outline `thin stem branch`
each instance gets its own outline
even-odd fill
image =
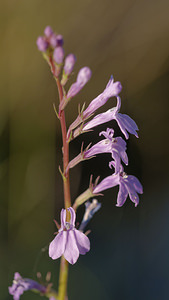
[[[63,179],[64,195],[64,203],[65,209],[71,206],[70,184],[69,175],[69,171],[66,172],[67,167],[69,162],[69,143],[67,140],[67,131],[66,126],[65,113],[63,109],[59,114],[59,118],[61,126],[62,136],[63,148],[62,146],[63,160],[63,172],[64,176],[62,177]],[[60,268],[59,282],[58,299],[61,300],[65,300],[67,294],[67,290],[68,270],[68,263],[62,255],[61,259]],[[58,77],[56,76],[55,71],[55,66],[51,57],[50,62],[51,70],[53,74],[57,84],[59,96],[59,101],[61,102],[63,98],[63,89]]]

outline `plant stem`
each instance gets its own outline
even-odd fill
[[[64,194],[65,208],[67,208],[71,206],[71,201],[70,188],[69,171],[66,172],[66,169],[68,165],[69,161],[69,143],[67,140],[67,132],[66,127],[65,114],[64,110],[62,110],[59,115],[61,127],[62,134],[63,148],[62,146],[63,160],[63,174],[65,175],[65,179],[63,180],[64,190]],[[56,80],[58,88],[60,103],[63,97],[63,92],[62,87],[58,78]]]
[[[66,299],[67,291],[68,272],[68,263],[65,259],[63,255],[61,258],[60,269],[59,283],[58,298],[60,300],[64,300]]]
[[[66,128],[65,113],[63,109],[60,113],[59,117],[61,126],[62,136],[63,145],[62,149],[63,157],[63,172],[65,176],[63,180],[64,190],[64,200],[65,208],[67,208],[71,206],[70,184],[69,176],[69,172],[65,172],[69,162],[69,143],[67,140],[67,132]],[[60,268],[59,282],[58,299],[61,300],[65,300],[67,293],[68,270],[68,263],[62,255],[61,259]],[[60,103],[63,97],[63,91],[62,87],[58,78],[56,80],[58,88]]]
[[[67,167],[69,162],[69,143],[67,140],[67,132],[66,125],[65,114],[64,110],[61,110],[59,114],[59,118],[61,126],[62,136],[63,148],[62,146],[63,160],[63,172],[64,178],[63,176],[64,197],[64,203],[65,209],[70,207],[71,205],[70,184],[69,175],[69,171],[66,172]],[[60,268],[59,282],[58,297],[59,300],[65,300],[67,295],[67,289],[68,269],[68,263],[62,255],[61,259]],[[59,101],[61,102],[63,98],[63,89],[59,79],[56,73],[56,71],[54,63],[52,57],[49,57],[49,61],[48,62],[51,68],[51,70],[56,81],[58,89],[59,97]]]

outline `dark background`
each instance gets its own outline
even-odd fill
[[[45,248],[53,238],[54,227],[53,218],[58,218],[63,204],[62,182],[57,168],[61,161],[61,138],[59,124],[53,110],[53,103],[58,101],[57,88],[47,65],[38,51],[36,45],[37,36],[41,35],[46,25],[51,25],[53,29],[64,36],[66,54],[73,53],[78,57],[72,82],[73,82],[80,67],[87,65],[92,69],[93,76],[81,93],[73,99],[67,110],[67,123],[70,124],[76,117],[78,103],[89,102],[104,90],[111,74],[123,84],[121,113],[129,114],[139,126],[139,140],[132,136],[128,142],[129,167],[125,171],[138,177],[144,186],[144,193],[140,198],[140,204],[136,209],[129,199],[121,209],[115,206],[118,188],[108,190],[101,199],[102,209],[96,214],[89,227],[92,231],[90,235],[91,250],[86,256],[81,256],[76,265],[70,266],[69,281],[69,300],[102,299],[110,300],[137,299],[168,300],[169,296],[169,180],[168,172],[169,154],[169,70],[169,28],[168,18],[169,4],[167,0],[134,1],[130,0],[111,1],[91,0],[79,1],[75,0],[49,1],[31,0],[8,0],[1,3],[1,45],[0,49],[1,65],[0,132],[0,224],[2,240],[0,250],[1,261],[0,276],[0,299],[13,299],[8,295],[7,286],[11,285],[14,272],[18,271],[25,277],[36,278],[36,272],[40,270],[44,279],[47,271],[51,271],[55,289],[57,286],[57,279],[59,268],[59,261],[51,261]],[[72,200],[87,188],[91,173],[102,178],[111,174],[108,167],[109,155],[101,155],[96,158],[80,165],[71,171]],[[76,139],[71,145],[71,157],[79,153],[81,141],[85,139],[85,144],[98,141],[98,133],[108,126],[115,126],[117,136],[119,132],[116,122],[97,127],[94,132]],[[111,99],[98,112],[103,112],[116,104],[115,99]],[[20,299],[38,299],[41,297],[28,291]],[[82,208],[78,215],[78,221],[84,212]]]

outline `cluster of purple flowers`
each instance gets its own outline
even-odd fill
[[[98,195],[105,190],[113,187],[119,185],[119,189],[116,206],[121,207],[129,196],[132,202],[137,206],[139,202],[139,194],[143,194],[143,189],[141,184],[135,176],[125,174],[122,163],[128,166],[128,157],[126,151],[126,141],[121,137],[115,137],[113,128],[107,128],[106,131],[101,131],[99,135],[105,137],[94,145],[89,144],[84,150],[82,143],[81,151],[77,156],[68,163],[67,168],[63,177],[67,175],[69,170],[82,161],[92,158],[99,154],[110,153],[111,157],[109,164],[109,168],[114,168],[113,174],[105,178],[99,183],[97,178],[94,184],[90,180],[89,188],[76,199],[72,207],[66,209],[62,209],[60,218],[61,220],[61,226],[56,222],[58,229],[57,234],[49,246],[49,255],[52,259],[56,259],[62,256],[71,264],[75,264],[80,254],[85,255],[90,249],[90,242],[87,236],[84,232],[86,226],[95,213],[100,209],[101,205],[95,198],[90,203],[89,199]],[[138,139],[138,127],[134,120],[127,115],[120,113],[121,103],[121,99],[119,95],[122,89],[122,85],[111,76],[104,90],[101,94],[91,101],[87,108],[83,105],[76,119],[69,127],[67,131],[66,142],[69,143],[81,134],[92,130],[101,124],[106,123],[112,120],[116,121],[124,137],[128,139],[130,134],[135,135]],[[47,61],[56,80],[59,84],[61,88],[63,96],[60,100],[57,116],[60,117],[62,112],[75,95],[77,95],[90,79],[92,73],[89,67],[84,67],[79,70],[76,80],[66,92],[65,86],[73,70],[76,60],[75,54],[68,54],[65,58],[65,53],[63,47],[63,37],[59,34],[54,33],[51,27],[47,26],[44,31],[44,35],[37,38],[37,43],[38,49],[42,52],[44,57]],[[47,296],[45,287],[30,279],[25,279],[21,277],[19,273],[15,273],[13,284],[9,289],[10,294],[13,295],[14,300],[19,300],[21,294],[27,290],[34,289]],[[83,219],[78,229],[75,227],[76,213],[76,209],[85,202],[86,209]],[[107,102],[107,101],[114,96],[117,102],[115,106],[104,112],[94,116],[95,112]],[[57,298],[52,296],[51,300]]]
[[[22,278],[20,274],[17,271],[14,275],[14,278],[13,283],[11,287],[9,287],[9,293],[14,296],[13,297],[14,300],[19,300],[21,295],[26,291],[29,290],[35,290],[40,293],[45,295],[47,287],[46,289],[46,287],[31,279],[27,278]]]
[[[114,167],[114,173],[104,179],[98,184],[89,186],[89,189],[76,199],[74,206],[75,209],[90,198],[97,195],[101,192],[114,186],[119,185],[119,190],[117,198],[117,206],[122,206],[125,202],[128,195],[133,203],[137,206],[139,202],[138,194],[143,193],[143,189],[141,184],[138,179],[134,176],[126,174],[123,169],[122,162],[128,166],[128,157],[126,151],[126,141],[121,137],[115,137],[113,128],[107,128],[107,130],[100,132],[100,137],[102,134],[105,138],[93,145],[89,145],[84,151],[82,146],[80,154],[70,161],[67,167],[67,171],[72,168],[80,162],[87,159],[91,159],[98,154],[106,153],[110,153],[112,159],[109,164],[110,168]],[[129,139],[129,133],[138,137],[138,127],[134,120],[127,115],[120,113],[121,103],[121,99],[119,95],[122,89],[122,85],[119,81],[115,81],[112,75],[104,90],[101,94],[91,101],[86,109],[84,104],[76,119],[69,127],[67,134],[67,141],[68,143],[81,134],[90,131],[101,124],[106,123],[112,120],[116,121],[125,138]],[[39,50],[47,53],[48,59],[51,58],[56,66],[61,69],[54,75],[59,76],[62,66],[63,68],[62,76],[60,81],[64,92],[64,96],[59,105],[59,113],[63,110],[69,102],[85,85],[91,77],[91,71],[88,66],[81,68],[74,83],[70,87],[66,93],[64,87],[69,77],[73,70],[76,59],[74,54],[68,54],[64,60],[63,40],[60,35],[54,34],[52,29],[48,26],[44,32],[45,36],[38,38],[37,43]],[[66,210],[62,210],[61,215],[61,227],[56,237],[51,243],[49,247],[49,256],[54,259],[58,258],[62,255],[72,264],[76,263],[79,254],[85,254],[90,248],[90,244],[88,238],[81,232],[75,228],[75,213],[74,208],[70,207],[71,218],[70,222],[66,222]],[[111,108],[105,112],[93,116],[97,109],[101,107],[112,97],[116,98],[117,102],[116,106]]]

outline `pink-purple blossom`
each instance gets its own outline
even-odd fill
[[[121,105],[121,99],[118,95],[117,100],[117,106],[110,109],[103,113],[97,115],[90,121],[84,125],[82,132],[87,131],[99,125],[110,121],[114,119],[116,120],[120,128],[126,139],[130,138],[129,137],[128,132],[135,135],[137,138],[138,136],[138,132],[137,134],[138,128],[138,127],[134,120],[128,116],[129,115],[119,113],[119,112]]]
[[[129,194],[131,201],[135,204],[135,208],[137,206],[139,202],[139,198],[138,193],[141,194],[143,193],[143,188],[140,182],[136,177],[132,175],[128,175],[123,171],[123,167],[121,165],[121,169],[119,173],[115,174],[113,174],[105,178],[94,188],[93,193],[93,194],[97,194],[105,190],[113,187],[117,185],[119,185],[119,190],[117,198],[117,202],[116,206],[121,207],[125,202]],[[114,165],[114,161],[112,164]]]
[[[84,155],[85,158],[89,158],[97,154],[104,153],[111,153],[113,158],[115,162],[115,173],[118,173],[120,170],[121,159],[127,166],[128,164],[128,159],[126,151],[126,142],[120,137],[113,138],[114,132],[114,130],[109,128],[108,127],[106,131],[99,132],[101,133],[98,135],[103,135],[107,138],[100,141],[87,150]]]
[[[9,287],[9,294],[11,294],[12,295],[14,300],[19,300],[21,295],[26,291],[29,290],[35,290],[41,293],[45,293],[47,288],[37,282],[31,279],[27,278],[22,278],[20,274],[17,271],[14,275],[14,278],[13,283],[11,287]]]
[[[71,264],[77,263],[76,262],[80,254],[84,255],[85,254],[90,250],[90,242],[87,236],[86,235],[75,228],[75,224],[76,214],[73,208],[71,207],[67,209],[70,212],[71,216],[70,222],[66,222],[66,209],[62,209],[61,214],[61,228],[60,228],[58,233],[52,242],[50,243],[49,248],[49,255],[52,259],[56,259],[62,256],[63,255],[67,261]]]

